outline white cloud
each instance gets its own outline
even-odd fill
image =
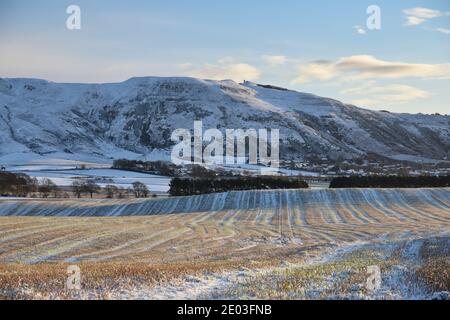
[[[220,80],[229,79],[233,80],[237,82],[241,82],[245,80],[256,80],[261,76],[261,71],[257,68],[249,64],[243,63],[237,63],[231,58],[227,57],[220,60],[214,64],[206,64],[199,66],[190,65],[186,65],[183,72],[185,75],[205,79]]]
[[[354,97],[351,103],[361,106],[382,107],[401,104],[415,100],[429,97],[431,94],[428,92],[411,86],[399,84],[378,85],[373,81],[371,81],[362,86],[343,90],[339,93]],[[360,95],[363,98],[359,98]]]
[[[422,18],[420,18],[413,16],[408,16],[407,18],[406,16],[407,22],[404,24],[407,26],[414,26],[419,25],[425,22],[426,20]]]
[[[357,55],[355,56],[345,57],[332,61],[318,61],[299,66],[299,75],[292,83],[306,83],[315,80],[327,81],[334,80],[343,82],[366,79],[375,79],[379,78],[394,79],[412,77],[425,79],[436,78],[442,78],[446,79],[450,77],[450,64],[418,64],[380,60],[370,55]]]
[[[405,26],[416,26],[421,24],[425,22],[430,19],[436,18],[444,16],[449,16],[450,12],[444,12],[427,8],[421,7],[414,7],[416,8],[412,8],[404,10],[403,12],[406,16],[407,22],[406,20]]]
[[[280,55],[263,55],[262,58],[262,60],[269,64],[273,66],[279,65],[283,65],[287,60],[288,59],[284,56]]]
[[[364,28],[358,25],[353,27],[357,32],[359,34],[366,34],[366,32]]]
[[[336,75],[335,68],[333,64],[327,63],[318,62],[318,63],[314,62],[309,64],[305,66],[300,66],[299,71],[300,75],[292,82],[297,83],[306,83],[311,81],[315,79],[323,81],[327,81],[333,79]]]
[[[437,28],[434,30],[445,34],[450,34],[450,29],[444,28]]]
[[[404,10],[404,13],[408,16],[415,16],[420,18],[429,19],[439,17],[443,15],[444,15],[444,13],[437,10],[421,7],[414,7],[416,8],[412,8]]]

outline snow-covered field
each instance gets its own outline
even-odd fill
[[[387,218],[392,218],[396,221],[415,221],[419,218],[446,222],[450,208],[450,188],[431,188],[429,189],[321,189],[250,191],[232,192],[155,200],[139,199],[135,200],[85,199],[81,202],[77,199],[16,199],[0,198],[0,216],[10,215],[45,216],[140,216],[191,213],[200,213],[211,214],[221,212],[234,215],[238,212],[251,213],[259,212],[256,220],[274,219],[282,212],[288,219],[290,226],[308,224],[309,220],[320,221],[325,224],[363,223],[364,224],[379,223]],[[435,217],[434,213],[448,213],[441,218]]]
[[[81,179],[93,179],[102,187],[109,185],[115,185],[118,187],[128,188],[132,186],[132,183],[138,181],[146,184],[151,192],[160,193],[167,193],[169,189],[170,177],[161,176],[135,172],[105,168],[89,168],[81,170],[75,168],[79,167],[79,164],[73,164],[69,162],[66,166],[60,163],[52,165],[51,164],[17,165],[8,167],[7,170],[16,173],[24,173],[32,177],[40,179],[49,178],[59,186],[70,186],[75,181]],[[86,163],[81,164],[86,165]]]
[[[216,273],[208,273],[198,276],[186,276],[171,283],[150,287],[136,287],[120,292],[111,291],[111,296],[116,299],[218,299],[330,299],[376,300],[450,299],[450,292],[443,290],[450,285],[444,283],[450,281],[450,275],[442,275],[442,284],[428,283],[439,279],[439,275],[427,279],[430,261],[438,260],[440,264],[436,270],[444,272],[450,265],[450,241],[449,232],[436,236],[412,237],[401,235],[394,240],[379,239],[373,242],[345,245],[330,249],[297,263],[289,263],[283,262],[276,266],[257,269],[240,268],[239,270]],[[368,267],[383,267],[378,284],[372,288],[367,285]]]
[[[155,175],[122,170],[111,169],[111,162],[105,161],[94,157],[86,161],[47,158],[43,157],[37,159],[22,157],[0,157],[0,165],[5,166],[6,171],[17,173],[23,173],[39,179],[48,178],[58,185],[63,187],[70,186],[75,180],[82,179],[92,179],[96,180],[97,184],[103,187],[109,184],[119,187],[127,188],[131,187],[132,183],[138,181],[146,184],[150,191],[156,193],[168,193],[171,178],[162,176]],[[247,173],[260,175],[264,167],[256,165],[242,164],[244,165],[228,165],[222,168],[226,171],[231,171],[240,174]],[[295,176],[300,175],[313,177],[318,175],[317,173],[295,170],[279,169],[279,173],[286,176]]]
[[[450,300],[450,276],[448,272],[450,265],[450,231],[435,235],[415,236],[400,234],[394,239],[379,239],[372,241],[341,246],[298,264],[282,264],[278,267],[254,271],[244,270],[230,274],[226,274],[206,282],[204,277],[199,279],[201,291],[196,298],[235,299],[242,297],[253,299],[303,299],[400,300]],[[187,285],[176,288],[158,288],[148,292],[171,294],[178,298],[187,292],[196,293]]]
[[[75,294],[75,298],[118,298],[122,299],[173,298],[214,298],[218,297],[245,298],[343,298],[368,299],[372,298],[395,299],[444,297],[448,282],[449,249],[448,236],[450,229],[450,188],[437,189],[382,189],[250,191],[155,200],[141,199],[119,200],[61,199],[57,200],[7,199],[0,200],[0,263],[1,297],[74,298],[64,288],[67,265],[79,265],[83,273],[84,290]],[[372,295],[367,295],[363,288],[366,266],[381,265],[384,287]],[[410,282],[410,276],[417,276],[420,282]],[[301,283],[307,291],[296,290]],[[395,286],[412,284],[411,288]],[[16,287],[19,279],[24,287]],[[429,240],[443,236],[442,240]]]

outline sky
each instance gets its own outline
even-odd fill
[[[105,1],[101,0],[0,0],[0,77],[28,77],[60,82],[102,83],[123,81],[136,76],[188,76],[214,80],[232,79],[240,83],[244,80],[275,85],[332,98],[373,110],[388,110],[393,112],[450,114],[450,0],[370,0],[318,0],[314,1],[284,0],[275,1],[255,0],[238,1],[190,0]],[[80,29],[71,30],[67,26],[67,20],[74,21],[67,9],[71,4],[80,7]],[[374,4],[381,10],[377,16],[367,9]],[[379,23],[379,28],[373,29],[374,21]]]

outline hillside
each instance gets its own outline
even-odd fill
[[[27,159],[60,159],[109,162],[118,158],[143,159],[167,159],[173,144],[170,140],[171,133],[178,128],[192,129],[195,120],[203,120],[204,128],[234,129],[239,128],[280,128],[281,144],[280,157],[285,160],[301,160],[360,158],[372,153],[394,159],[423,160],[430,161],[447,159],[450,148],[450,116],[397,114],[366,110],[334,100],[304,93],[250,83],[238,84],[232,81],[214,81],[189,78],[163,78],[149,77],[131,79],[122,83],[104,84],[64,84],[35,79],[0,79],[0,163],[17,163]]]

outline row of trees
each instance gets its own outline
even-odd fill
[[[275,177],[240,177],[238,178],[216,178],[212,179],[206,178],[197,179],[187,178],[174,178],[171,180],[169,192],[171,196],[182,196],[211,193],[232,191],[251,190],[284,189],[294,189],[309,188],[308,184],[304,181],[297,178]]]
[[[81,195],[84,193],[89,194],[92,199],[94,193],[98,193],[101,189],[99,185],[93,180],[77,180],[72,183],[72,192],[77,198],[81,198]]]
[[[114,161],[112,168],[122,170],[133,171],[156,174],[165,176],[174,177],[182,175],[187,175],[196,178],[211,178],[219,176],[223,177],[226,176],[236,176],[230,171],[216,169],[212,170],[200,165],[194,164],[187,165],[183,167],[177,166],[171,163],[160,161],[147,161],[120,159]]]
[[[330,188],[416,188],[439,187],[450,187],[450,175],[444,176],[390,176],[375,175],[371,176],[362,176],[342,177],[334,178],[330,184]]]
[[[112,168],[115,169],[134,171],[143,172],[148,172],[160,175],[166,176],[170,176],[170,177],[174,176],[178,173],[179,169],[178,167],[170,163],[161,161],[146,161],[134,160],[120,159],[114,161]]]
[[[9,172],[0,172],[0,196],[5,196],[26,197],[30,195],[38,194],[43,198],[47,198],[51,196],[55,198],[62,197],[69,197],[69,195],[56,185],[52,180],[45,178],[39,180],[34,177],[31,177],[25,174],[17,174]],[[103,190],[94,180],[90,179],[86,180],[78,180],[74,181],[71,187],[72,192],[75,197],[80,198],[85,194],[88,194],[92,199],[94,195],[103,191],[106,193],[107,198],[123,198],[129,194],[133,194],[137,198],[145,198],[149,196],[150,192],[147,186],[140,182],[134,182],[131,188],[127,189],[113,185],[106,185]]]
[[[52,194],[56,197],[60,195],[60,191],[54,182],[47,178],[41,179],[40,181],[34,177],[31,177],[25,174],[16,174],[8,172],[0,172],[0,195],[5,196],[27,197],[30,193],[31,194],[39,193],[41,197],[46,198]]]
[[[106,194],[107,198],[112,198],[116,197],[119,198],[123,198],[127,195],[131,193],[137,198],[147,198],[150,192],[147,186],[140,182],[133,182],[132,187],[127,189],[113,185],[106,185],[104,189]],[[73,182],[72,187],[72,192],[77,198],[81,198],[82,194],[88,194],[93,199],[93,194],[101,192],[101,187],[92,180],[81,180]]]

